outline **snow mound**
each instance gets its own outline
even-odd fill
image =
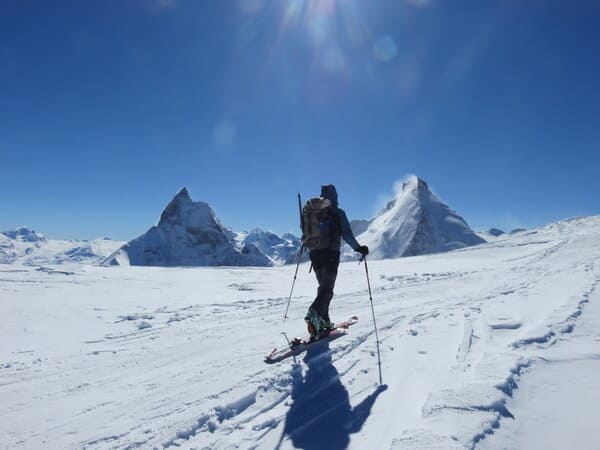
[[[142,235],[126,244],[103,262],[103,265],[164,266],[268,266],[272,264],[271,260],[253,245],[246,244],[240,250],[237,246],[232,232],[223,226],[208,203],[192,201],[185,186],[176,195],[163,211],[158,224]]]
[[[358,242],[369,247],[372,259],[384,259],[444,252],[484,243],[484,239],[476,235],[463,218],[441,201],[429,188],[425,181],[417,177],[413,177],[404,183],[401,191],[386,207],[381,213],[370,222],[366,230],[357,237]]]

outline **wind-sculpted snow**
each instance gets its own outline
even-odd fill
[[[594,448],[600,368],[597,331],[600,324],[600,216],[568,220],[456,252],[368,262],[379,333],[384,385],[378,386],[377,350],[363,265],[356,262],[341,263],[331,314],[334,320],[357,314],[360,319],[344,337],[312,346],[308,352],[275,365],[266,365],[262,359],[272,348],[284,346],[287,337],[305,334],[303,317],[316,292],[316,283],[307,263],[301,265],[287,321],[283,319],[294,267],[202,267],[196,268],[59,266],[38,268],[20,265],[0,265],[0,433],[7,448],[141,448],[366,449],[551,448],[554,441],[562,448]]]

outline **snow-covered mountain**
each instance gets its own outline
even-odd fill
[[[232,231],[223,226],[208,203],[192,201],[186,188],[182,188],[162,212],[158,225],[154,226],[142,235],[126,244],[103,262],[103,265],[170,266],[272,266],[272,261],[254,245],[246,244],[239,250]]]
[[[288,241],[293,245],[299,248],[301,245],[301,239],[291,233],[286,233],[282,235],[282,239],[284,239]]]
[[[71,263],[90,264],[94,265],[99,263],[121,246],[124,243],[106,238],[102,238],[89,241],[79,240],[62,240],[48,239],[43,235],[23,226],[12,230],[0,232],[0,264],[10,264],[14,263],[28,265],[60,264]]]
[[[360,233],[357,237],[358,243],[369,246],[371,259],[384,259],[444,252],[465,247],[485,243],[484,239],[474,233],[463,218],[441,201],[429,188],[425,181],[417,177],[412,177],[404,183],[402,189],[380,214],[371,221],[364,232]],[[345,251],[347,259],[354,256],[350,253]]]
[[[39,234],[25,226],[22,226],[12,230],[3,231],[2,234],[11,239],[15,241],[22,242],[35,243],[42,242],[46,242],[46,239],[44,235]]]
[[[366,231],[370,224],[371,224],[372,220],[360,219],[355,219],[350,221],[350,226],[352,231],[355,236],[357,236],[361,234],[365,231]]]
[[[255,228],[249,232],[236,233],[236,240],[242,249],[245,245],[254,245],[264,254],[268,256],[276,265],[285,263],[289,257],[297,252],[301,245],[301,242],[299,238],[290,233],[286,233],[281,237],[270,231],[266,231],[259,228]]]

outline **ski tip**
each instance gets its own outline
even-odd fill
[[[271,364],[271,363],[275,362],[272,358],[272,356],[276,353],[277,349],[277,347],[274,347],[272,351],[264,357],[264,361],[267,363]]]

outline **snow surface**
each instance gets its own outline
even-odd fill
[[[261,359],[275,346],[285,345],[284,330],[289,337],[304,334],[303,316],[316,291],[316,283],[306,264],[301,266],[287,322],[282,321],[294,270],[291,266],[267,268],[221,267],[180,268],[62,265],[42,269],[20,265],[0,265],[0,434],[5,448],[181,448],[332,449],[570,448],[597,449],[595,424],[599,411],[598,364],[600,357],[600,217],[570,219],[510,236],[500,241],[440,254],[368,262],[381,347],[383,386],[378,385],[377,351],[363,265],[342,262],[330,315],[340,321],[356,313],[360,319],[347,335],[327,345],[319,344],[304,356],[267,366]]]

